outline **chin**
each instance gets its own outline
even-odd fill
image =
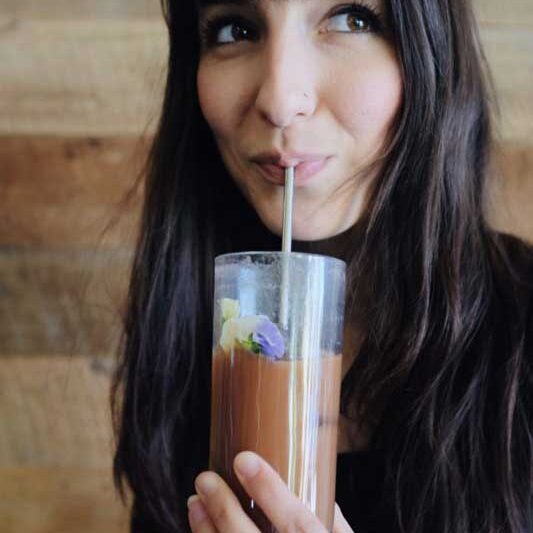
[[[349,223],[342,227],[332,226],[321,220],[310,223],[308,219],[304,219],[297,216],[293,216],[292,239],[300,241],[315,241],[329,238],[339,234],[346,230],[350,225]],[[271,232],[282,238],[283,227],[282,222],[282,215],[271,211],[265,213],[261,210],[257,210],[258,215],[262,222]]]

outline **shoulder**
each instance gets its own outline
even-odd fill
[[[506,272],[514,282],[529,288],[529,290],[533,290],[533,244],[527,242],[515,236],[509,234],[496,232],[492,234],[491,245],[492,256],[496,266]]]
[[[512,235],[501,233],[493,233],[491,241],[491,262],[493,269],[493,277],[496,290],[506,302],[517,306],[523,319],[529,322],[530,326],[533,319],[533,245]]]
[[[493,243],[501,260],[507,259],[506,264],[512,270],[514,274],[523,278],[523,280],[533,286],[533,243],[530,243],[516,236],[507,233],[493,232]]]
[[[501,368],[515,368],[519,373],[522,392],[530,399],[528,403],[533,412],[533,399],[527,389],[533,385],[533,245],[509,234],[495,233],[490,236],[490,246],[492,287],[490,301],[484,326],[479,333],[487,339],[491,339],[491,349],[496,366],[495,374],[501,377]]]
[[[519,238],[506,234],[497,233],[493,235],[492,246],[492,260],[494,287],[490,314],[493,318],[490,325],[491,333],[495,336],[496,342],[495,349],[501,351],[500,356],[511,368],[513,364],[508,357],[515,360],[520,373],[521,395],[531,414],[533,414],[533,258],[533,246]]]
[[[489,430],[486,442],[488,446],[500,450],[491,456],[503,454],[499,466],[511,482],[507,488],[502,484],[499,489],[503,500],[512,498],[516,501],[531,502],[533,495],[530,475],[533,467],[533,443],[531,439],[533,428],[533,246],[513,236],[505,234],[495,234],[492,243],[494,294],[491,316],[498,318],[487,333],[493,336],[496,341],[492,355],[493,366],[490,378],[491,386],[487,390],[486,404],[493,407],[486,412]],[[510,527],[508,531],[533,531],[533,518],[528,510],[510,509],[509,513],[515,515],[516,523],[522,522],[524,528]],[[501,421],[493,423],[495,412],[500,412]]]

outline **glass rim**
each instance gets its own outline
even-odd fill
[[[343,260],[332,256],[314,253],[298,252],[290,251],[292,252],[276,251],[245,251],[241,252],[235,252],[220,254],[215,257],[215,264],[225,259],[236,258],[250,256],[276,256],[280,257],[285,254],[292,257],[309,258],[315,258],[321,260],[330,262],[335,264],[336,263],[340,266],[347,267],[347,263]]]

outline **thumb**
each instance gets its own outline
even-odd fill
[[[333,529],[333,533],[354,533],[354,532],[344,517],[338,505],[339,504],[335,504],[335,509]]]

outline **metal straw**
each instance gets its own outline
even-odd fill
[[[280,320],[283,329],[288,333],[289,312],[289,264],[292,242],[292,221],[293,205],[294,183],[294,167],[286,167],[285,172],[284,203],[283,218],[282,251],[282,269],[281,292]],[[295,371],[295,367],[291,365],[290,369],[289,396],[289,418],[291,421],[289,425],[289,454],[287,478],[288,486],[295,489],[296,482],[296,448],[297,444],[296,431],[297,426],[296,417],[298,402]],[[287,355],[291,358],[294,356],[292,348],[287,347]]]
[[[283,219],[282,250],[283,254],[282,261],[282,276],[281,295],[280,318],[281,323],[284,328],[288,328],[288,298],[289,276],[289,255],[291,251],[292,241],[292,217],[293,207],[294,185],[294,167],[286,167],[285,172],[284,202]]]

